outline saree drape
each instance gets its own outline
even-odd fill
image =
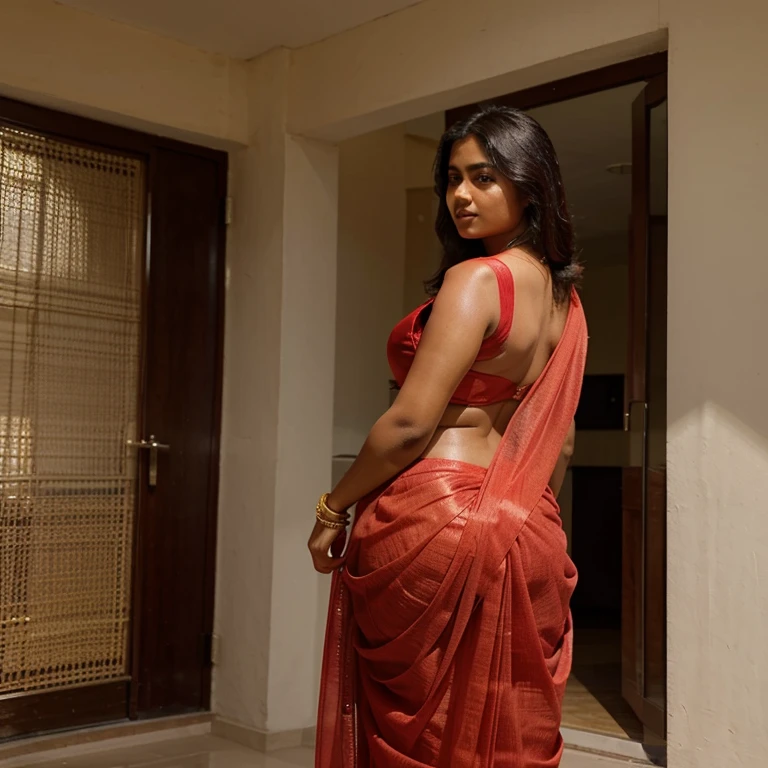
[[[546,368],[515,412],[488,470],[465,462],[422,458],[359,504],[344,567],[334,574],[325,643],[317,733],[315,768],[555,768],[561,760],[562,742],[559,732],[562,699],[573,656],[569,603],[577,576],[568,555],[557,504],[548,484],[578,404],[586,355],[587,327],[580,301],[574,290],[563,335]]]

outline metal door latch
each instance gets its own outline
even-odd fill
[[[133,441],[131,440],[127,441],[129,446],[142,450],[149,450],[150,454],[149,477],[149,487],[153,488],[157,486],[158,472],[158,452],[161,450],[166,451],[171,449],[169,445],[158,443],[154,435],[150,435],[149,440]]]

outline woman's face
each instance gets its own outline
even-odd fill
[[[488,254],[502,251],[506,244],[523,231],[526,225],[524,212],[527,202],[523,200],[514,184],[494,168],[477,139],[472,135],[453,144],[448,173],[448,184],[446,198],[447,205],[460,236],[467,239],[484,239]]]

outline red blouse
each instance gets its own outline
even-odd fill
[[[430,299],[398,323],[391,333],[387,347],[388,361],[394,377],[400,388],[403,384],[413,362],[422,333],[432,308],[434,299]],[[521,400],[531,385],[520,387],[503,377],[470,369],[455,391],[449,403],[464,405],[487,405],[509,400]],[[500,320],[493,334],[484,339],[477,356],[476,361],[490,360],[500,354],[509,335],[514,315],[515,288],[513,275],[505,263],[495,257],[486,257],[485,262],[493,269],[499,286]]]

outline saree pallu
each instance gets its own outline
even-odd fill
[[[568,555],[557,504],[548,484],[578,404],[587,346],[586,321],[574,290],[564,333],[546,368],[514,414],[488,470],[461,461],[422,458],[359,504],[344,567],[334,574],[323,663],[315,768],[557,768],[563,748],[559,730],[562,699],[571,664],[572,636],[569,602],[577,577]]]

